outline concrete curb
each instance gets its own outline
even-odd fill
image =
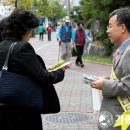
[[[84,62],[88,62],[98,64],[105,65],[112,66],[112,64],[103,63],[94,61],[87,60],[83,60]],[[77,57],[72,57],[73,60],[77,59],[75,58]]]

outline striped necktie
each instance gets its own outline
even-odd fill
[[[116,65],[119,59],[120,55],[119,49],[117,49],[114,54],[113,56],[114,62],[114,67]]]

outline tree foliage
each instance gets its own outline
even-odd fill
[[[80,6],[76,6],[72,8],[70,14],[71,19],[75,22],[82,21],[83,19],[83,18],[80,11]]]
[[[31,9],[32,7],[32,0],[18,0],[17,7],[17,8],[24,9]]]
[[[54,16],[58,18],[61,18],[65,16],[63,15],[66,15],[65,11],[63,10],[63,6],[61,6],[57,0],[50,0],[49,3],[48,10],[49,14],[48,12],[48,17],[50,17]]]
[[[32,2],[33,2],[33,0],[5,0],[5,4],[15,4],[15,6],[17,6],[17,8],[20,8],[20,9],[31,9],[32,8]],[[16,5],[17,4],[17,5]]]
[[[64,10],[63,5],[62,7],[59,3],[59,0],[6,0],[6,5],[7,3],[10,4],[15,4],[15,6],[17,2],[17,8],[24,9],[32,10],[37,16],[53,17],[62,18],[66,15],[66,10]]]
[[[48,0],[33,0],[33,6],[34,4],[33,11],[39,16],[48,16],[48,8],[47,8],[49,5]]]
[[[38,16],[53,17],[62,18],[65,14],[65,12],[63,8],[59,3],[58,0],[33,0],[33,2],[35,6],[34,11]]]

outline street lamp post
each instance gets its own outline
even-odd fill
[[[15,0],[15,8],[17,8],[18,0]]]
[[[67,13],[69,17],[70,15],[70,0],[68,0],[67,3],[67,8],[68,12]]]

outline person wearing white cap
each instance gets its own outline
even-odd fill
[[[71,21],[69,17],[67,15],[64,19],[64,23],[59,27],[57,34],[58,39],[59,43],[59,45],[61,48],[61,59],[65,60],[66,61],[70,61],[72,55],[71,52],[71,41],[74,42],[75,31],[71,25],[70,23]]]

